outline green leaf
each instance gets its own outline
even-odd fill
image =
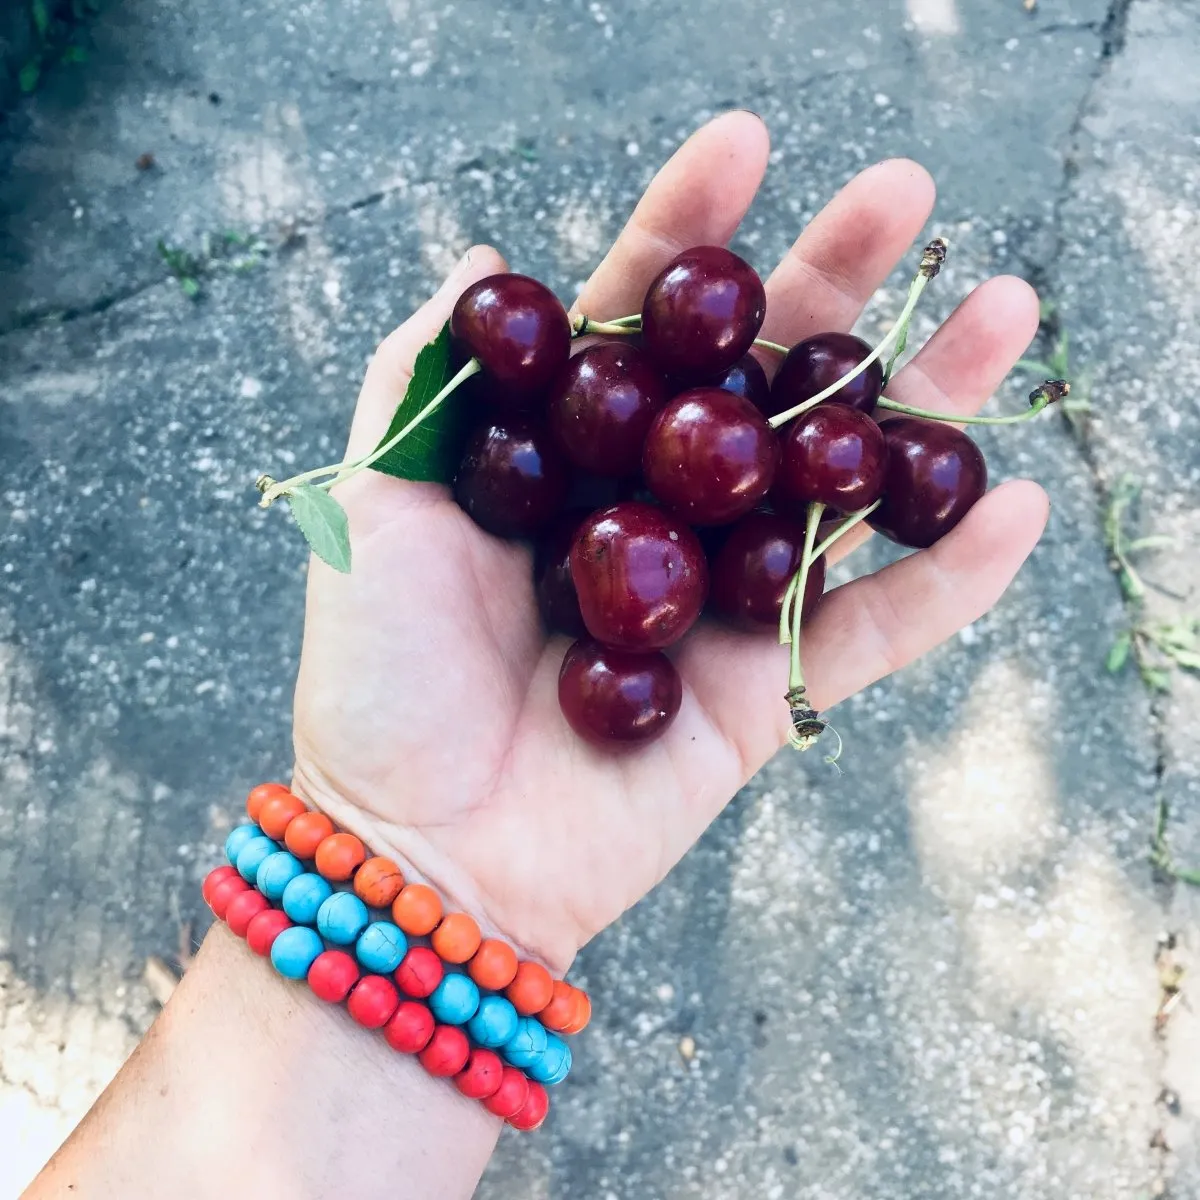
[[[1166,669],[1151,667],[1142,667],[1141,672],[1143,683],[1153,691],[1164,692],[1168,691],[1170,687],[1170,674]]]
[[[453,479],[466,412],[460,397],[451,395],[428,417],[399,443],[390,449],[372,464],[374,470],[399,478],[417,481],[448,483]],[[404,428],[445,386],[451,375],[450,337],[448,324],[418,353],[407,389],[380,444],[385,444]]]
[[[41,66],[39,61],[31,60],[22,67],[18,75],[19,87],[24,94],[32,93],[37,87],[41,73]]]
[[[1126,548],[1129,553],[1148,549],[1173,548],[1177,545],[1177,541],[1172,535],[1148,535],[1131,541]]]
[[[1200,871],[1183,869],[1172,867],[1169,872],[1175,879],[1193,886],[1200,886]]]
[[[49,28],[50,21],[45,0],[32,0],[30,9],[33,22],[39,36],[44,39]]]
[[[351,553],[347,515],[339,502],[327,490],[307,485],[300,485],[285,494],[296,522],[314,554],[330,566],[343,573],[350,573]]]
[[[1128,659],[1132,646],[1132,635],[1127,631],[1120,634],[1115,641],[1107,656],[1106,663],[1107,670],[1111,673],[1115,674],[1121,671]]]
[[[180,287],[184,294],[190,299],[195,299],[199,296],[200,290],[199,280],[191,276],[181,276],[179,279]]]
[[[1194,650],[1174,646],[1169,652],[1174,661],[1182,668],[1195,671],[1200,671],[1200,654]]]

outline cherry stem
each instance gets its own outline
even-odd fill
[[[805,685],[800,655],[800,634],[803,615],[805,589],[811,566],[815,559],[814,550],[820,520],[825,508],[823,504],[814,501],[808,508],[804,546],[800,568],[794,577],[795,588],[788,587],[791,597],[788,638],[791,645],[789,683],[789,690],[803,690]]]
[[[609,321],[598,321],[583,314],[576,314],[571,321],[572,337],[577,338],[592,335],[602,335],[619,336],[641,333],[642,321],[641,314],[634,314]],[[753,344],[758,347],[770,350],[781,355],[786,355],[789,351],[788,347],[764,338],[756,338]]]
[[[1009,425],[1026,421],[1037,416],[1049,406],[1069,394],[1070,386],[1065,380],[1049,380],[1029,394],[1030,407],[1025,412],[999,417],[967,416],[942,412],[909,406],[885,397],[880,397],[876,407],[903,414],[955,425],[971,424],[978,425]]]
[[[871,353],[847,374],[811,398],[771,418],[768,424],[777,429],[835,394],[859,376],[894,344],[902,347],[906,343],[909,324],[921,295],[931,279],[936,276],[945,260],[947,245],[945,239],[936,238],[925,249],[918,272],[911,284],[906,302],[897,321]]]
[[[481,370],[479,359],[471,358],[416,415],[393,436],[364,456],[308,471],[280,482],[270,482],[262,488],[268,477],[261,477],[259,483],[263,494],[259,505],[267,509],[277,499],[294,488],[324,476],[334,476],[315,486],[328,490],[368,468],[395,447],[430,416],[463,383]]]
[[[790,352],[788,347],[764,338],[755,338],[753,345],[762,348],[767,349],[782,355],[786,355]]]
[[[813,551],[814,562],[823,555],[839,540],[873,513],[881,504],[883,500],[877,500],[871,505],[848,516],[846,520],[831,532]]]

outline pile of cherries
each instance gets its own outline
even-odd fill
[[[470,436],[453,486],[457,502],[481,528],[496,536],[533,541],[536,595],[548,629],[573,637],[558,680],[561,710],[576,733],[597,743],[645,743],[664,733],[680,708],[683,686],[665,650],[681,639],[705,610],[740,629],[777,632],[785,599],[798,586],[810,514],[852,515],[879,503],[866,519],[877,530],[906,547],[928,547],[956,525],[986,490],[986,462],[973,440],[951,425],[905,416],[874,419],[886,379],[878,359],[826,399],[776,430],[770,422],[832,387],[872,354],[869,345],[848,333],[822,333],[789,349],[771,383],[752,349],[765,317],[763,282],[745,261],[722,247],[702,246],[680,253],[649,286],[640,315],[599,327],[603,338],[572,355],[572,339],[596,327],[588,318],[571,319],[554,295],[536,280],[516,274],[495,275],[470,286],[454,307],[450,333],[482,369],[473,387],[482,417]],[[824,558],[816,558],[808,569],[801,616],[815,608],[824,588]]]

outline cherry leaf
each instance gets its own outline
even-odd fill
[[[351,553],[347,514],[337,499],[327,491],[314,486],[299,485],[284,494],[296,522],[314,554],[330,566],[342,573],[350,573]]]

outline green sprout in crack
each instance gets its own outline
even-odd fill
[[[236,271],[244,271],[252,269],[264,261],[271,250],[266,242],[254,235],[231,230],[204,236],[200,253],[194,253],[183,248],[170,246],[161,239],[157,244],[158,252],[169,272],[178,282],[183,293],[190,299],[198,299],[201,294],[201,278],[221,268]]]
[[[1170,850],[1168,835],[1170,812],[1168,800],[1165,796],[1160,794],[1157,801],[1154,830],[1151,839],[1149,858],[1152,868],[1168,879],[1200,887],[1200,870],[1188,869],[1177,865]]]
[[[200,276],[204,268],[204,264],[201,258],[182,248],[172,247],[160,239],[157,243],[157,249],[170,274],[177,280],[182,291],[190,299],[198,299],[200,292]]]

